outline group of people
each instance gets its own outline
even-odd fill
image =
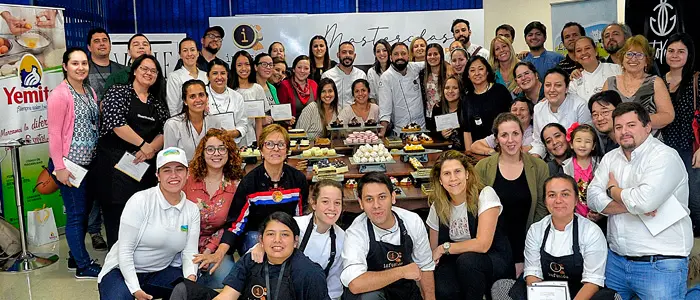
[[[110,61],[111,42],[107,32],[99,27],[88,32],[87,49],[70,48],[63,54],[64,81],[53,90],[48,98],[49,168],[59,186],[66,207],[69,268],[76,268],[76,278],[97,278],[101,299],[254,299],[444,299],[524,299],[526,287],[540,281],[567,281],[572,299],[632,299],[685,299],[689,252],[700,230],[700,139],[692,129],[698,86],[692,38],[683,32],[672,36],[667,45],[668,74],[654,74],[654,51],[642,35],[633,36],[624,24],[613,23],[604,28],[602,44],[610,57],[599,58],[595,42],[578,23],[567,23],[560,33],[568,54],[564,56],[545,49],[546,26],[535,20],[522,31],[530,51],[516,53],[512,45],[516,30],[507,23],[498,27],[488,49],[470,42],[470,22],[459,18],[451,24],[454,41],[447,50],[418,36],[409,44],[379,40],[374,45],[375,62],[366,73],[354,65],[355,49],[353,42],[340,42],[335,63],[323,35],[311,38],[308,55],[299,55],[288,68],[283,43],[273,42],[266,53],[237,52],[229,64],[216,56],[225,32],[220,26],[209,27],[199,42],[187,37],[179,43],[180,62],[166,80],[146,36],[137,33],[128,41],[129,66]],[[395,206],[394,186],[384,173],[367,173],[356,184],[361,213],[345,231],[337,224],[343,209],[343,187],[326,179],[309,186],[305,173],[287,163],[290,128],[303,128],[311,138],[328,136],[327,124],[354,120],[381,124],[380,137],[398,135],[403,127],[415,123],[451,144],[432,167],[429,217],[424,221],[415,213]],[[99,212],[103,216],[109,254],[102,266],[90,258],[83,239],[88,231],[99,240]],[[252,145],[260,150],[263,163],[245,174],[238,148]],[[86,183],[74,186],[66,160],[89,169]],[[149,168],[139,179],[114,167],[125,160]],[[455,113],[461,127],[438,131],[436,116]],[[270,114],[272,105],[291,104],[292,120],[274,120]],[[261,101],[266,115],[247,116],[245,106],[249,101]],[[485,156],[474,167],[464,152]]]

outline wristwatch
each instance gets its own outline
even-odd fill
[[[612,188],[617,187],[614,185],[609,186],[606,190],[606,195],[612,199],[613,197],[612,198],[612,194],[611,192]]]
[[[450,246],[451,248],[451,243],[449,242],[444,242],[442,246],[444,251],[444,255],[448,255],[450,254],[449,252]]]

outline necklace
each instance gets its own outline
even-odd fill
[[[626,95],[627,94],[633,96],[639,88],[639,86],[638,86],[634,89],[635,90],[631,89],[631,85],[634,84],[636,85],[636,79],[633,78],[628,84],[627,76],[623,75],[622,76],[622,87]],[[641,80],[639,84],[641,87]]]

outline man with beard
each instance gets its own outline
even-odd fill
[[[683,161],[676,151],[651,135],[652,128],[649,113],[640,103],[628,102],[617,106],[612,114],[615,136],[621,147],[606,154],[598,165],[593,179],[588,188],[588,205],[591,210],[608,215],[607,237],[609,248],[605,276],[605,286],[614,290],[624,299],[631,299],[635,296],[641,299],[686,299],[688,268],[688,257],[693,246],[693,234],[688,205],[689,192],[688,177]]]
[[[201,39],[202,48],[199,56],[197,60],[197,68],[202,71],[208,72],[208,64],[211,60],[215,59],[219,59],[216,55],[221,48],[222,40],[225,36],[225,32],[221,26],[214,26],[209,28],[204,32],[204,36]],[[180,69],[183,65],[182,59],[179,59],[176,64],[174,70]]]
[[[599,144],[599,149],[604,154],[611,151],[619,146],[614,138],[612,112],[622,101],[620,96],[617,92],[608,90],[597,93],[592,96],[591,97],[588,103],[588,107],[591,112],[592,118],[592,123],[598,136]]]
[[[569,75],[576,69],[580,69],[583,67],[576,61],[575,52],[575,45],[577,40],[581,37],[586,35],[584,27],[578,23],[574,22],[570,22],[565,24],[561,32],[561,38],[562,42],[567,50],[567,54],[564,60],[560,61],[557,66],[566,71]]]
[[[545,25],[538,21],[533,21],[527,25],[524,31],[525,39],[530,51],[523,60],[524,61],[530,62],[535,66],[539,76],[539,78],[543,78],[547,71],[557,66],[558,63],[564,59],[563,55],[553,51],[549,51],[545,49],[544,44],[547,38]]]
[[[323,73],[321,78],[330,78],[335,82],[338,92],[338,111],[341,111],[343,107],[350,105],[354,102],[352,90],[352,85],[355,80],[360,79],[367,79],[366,74],[361,70],[353,66],[354,61],[356,57],[355,48],[352,42],[346,41],[339,45],[337,56],[340,62],[333,68]]]
[[[470,57],[478,55],[487,59],[488,61],[489,51],[483,47],[479,45],[474,44],[470,42],[470,38],[471,34],[470,25],[468,21],[463,19],[457,19],[453,21],[451,29],[455,40],[460,41],[470,55]]]
[[[380,77],[378,92],[380,110],[379,117],[380,122],[383,127],[380,133],[381,137],[389,135],[388,131],[390,123],[394,126],[393,132],[398,135],[403,127],[412,123],[418,124],[422,128],[426,128],[424,108],[420,86],[419,72],[425,67],[425,62],[408,62],[408,46],[402,42],[397,42],[391,46],[391,67],[386,70]]]
[[[107,79],[111,74],[120,71],[125,66],[109,59],[109,57],[111,50],[111,39],[105,29],[97,27],[90,30],[87,37],[87,47],[90,53],[89,84],[95,91],[98,97],[97,101],[99,102],[103,97],[105,91],[104,87]]]
[[[602,33],[602,38],[604,49],[610,54],[604,62],[610,63],[614,63],[620,65],[622,64],[622,58],[615,54],[623,47],[626,40],[632,36],[630,28],[626,25],[619,23],[612,23],[605,27]]]
[[[434,263],[427,232],[424,223],[416,213],[394,206],[396,202],[394,187],[387,175],[379,172],[369,172],[358,180],[357,191],[359,195],[358,200],[360,207],[364,212],[357,217],[346,231],[345,240],[341,256],[344,268],[339,278],[346,289],[341,299],[346,300],[376,300],[385,299],[418,300],[435,300]]]
[[[130,66],[132,62],[144,54],[152,54],[150,42],[146,36],[142,34],[138,33],[132,36],[129,40],[127,46],[127,51],[130,58],[127,64],[127,66],[118,71],[113,73],[109,76],[105,82],[104,91],[106,92],[112,85],[119,84],[128,84],[129,74],[131,70]]]

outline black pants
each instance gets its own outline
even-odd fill
[[[106,238],[109,249],[117,242],[118,238],[120,219],[125,206],[125,204],[120,204],[103,201],[101,204],[102,207],[105,230],[106,234]]]
[[[442,256],[435,270],[435,287],[437,299],[469,299],[482,300],[485,294],[489,300],[491,286],[496,280],[514,277],[514,264],[494,254],[470,253],[464,253],[459,255]]]

